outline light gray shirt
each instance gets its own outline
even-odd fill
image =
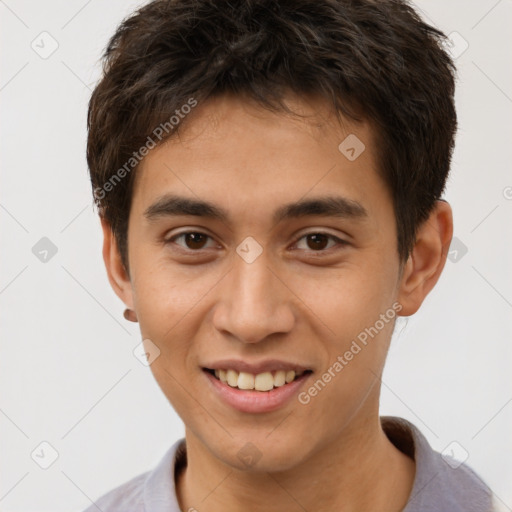
[[[484,482],[468,467],[433,450],[424,436],[413,424],[402,418],[383,416],[381,420],[382,427],[390,440],[399,450],[413,458],[416,464],[416,472],[413,487],[406,506],[402,512],[493,512],[501,510],[493,501],[493,494]],[[186,466],[186,440],[182,438],[174,443],[168,450],[155,469],[139,475],[102,496],[83,512],[86,512],[132,512],[181,512],[177,501],[174,476],[176,467]],[[386,507],[383,503],[382,512],[386,511]]]

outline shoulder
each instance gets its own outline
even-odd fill
[[[394,417],[381,417],[381,424],[389,439],[399,449],[415,460],[416,468],[416,473],[412,490],[406,506],[403,512],[435,512],[447,510],[451,512],[490,512],[496,510],[492,505],[492,492],[483,480],[467,465],[456,460],[445,453],[439,453],[432,448],[421,431],[406,419]]]
[[[149,471],[137,476],[113,489],[99,498],[89,507],[82,512],[98,512],[98,509],[104,512],[118,512],[130,510],[132,512],[144,512],[144,504],[143,493],[145,483],[151,472]]]
[[[450,510],[465,512],[490,512],[492,510],[492,493],[488,487],[480,477],[467,465],[463,463],[459,465],[455,460],[435,452],[434,452],[437,459],[437,472],[433,477],[431,496],[432,503],[450,507]]]
[[[83,512],[123,512],[145,512],[164,509],[168,512],[179,512],[174,479],[175,468],[179,467],[186,462],[186,446],[184,438],[175,442],[168,450],[158,464],[153,470],[142,473],[113,489],[96,500]]]

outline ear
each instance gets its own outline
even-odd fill
[[[398,302],[404,307],[400,312],[400,316],[409,316],[416,313],[427,295],[437,283],[445,264],[453,233],[453,224],[452,211],[449,203],[443,200],[438,200],[434,209],[427,220],[419,227],[414,247],[404,267],[399,287]]]
[[[101,218],[101,224],[103,232],[103,257],[109,281],[115,293],[125,304],[127,308],[134,310],[134,305],[131,281],[129,275],[122,262],[117,243],[109,223],[103,218]]]

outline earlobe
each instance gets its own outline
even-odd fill
[[[101,224],[103,232],[103,249],[102,253],[109,281],[115,293],[125,304],[129,309],[133,310],[134,308],[132,289],[130,278],[122,262],[117,243],[109,224],[104,218],[101,218]]]
[[[399,288],[398,300],[403,308],[400,312],[400,316],[410,316],[418,310],[425,298],[438,281],[445,264],[453,233],[453,222],[451,206],[445,201],[439,200],[427,220],[419,227],[413,249],[404,267]]]
[[[128,308],[127,307],[124,311],[123,315],[126,320],[133,322],[138,322],[138,320],[135,312],[132,310]]]

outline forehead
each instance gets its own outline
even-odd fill
[[[292,203],[302,200],[304,212],[304,200],[330,196],[331,207],[337,201],[338,209],[357,210],[371,216],[377,215],[379,202],[391,202],[387,188],[377,172],[376,151],[371,127],[366,123],[356,123],[343,118],[341,124],[325,101],[290,96],[287,100],[288,106],[301,117],[270,111],[240,97],[220,96],[199,105],[184,120],[180,130],[148,154],[137,169],[132,206],[143,216],[153,207],[153,215],[169,195],[197,200],[205,205],[225,221],[233,221],[229,216],[253,213],[261,220],[266,214],[272,222],[284,216]]]

